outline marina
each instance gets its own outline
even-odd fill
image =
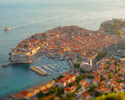
[[[104,0],[102,5],[100,1],[97,6],[97,3],[98,0],[85,0],[85,3],[78,3],[77,0],[76,1],[77,6],[71,4],[75,4],[75,0],[72,1],[69,8],[69,6],[65,6],[66,2],[62,1],[59,5],[56,5],[55,4],[55,2],[46,1],[42,0],[36,0],[39,2],[35,2],[35,0],[31,0],[29,1],[29,5],[27,6],[25,1],[19,4],[16,1],[15,3],[10,0],[1,0],[0,5],[0,13],[1,11],[0,20],[1,24],[0,27],[0,48],[1,46],[0,53],[1,51],[0,58],[0,65],[1,67],[4,63],[8,62],[8,55],[10,51],[11,47],[12,47],[16,46],[18,41],[20,41],[24,39],[29,35],[36,33],[43,32],[49,29],[51,29],[58,26],[78,25],[87,29],[96,30],[98,30],[100,23],[106,19],[119,18],[124,18],[125,14],[124,9],[125,11],[125,7],[124,4],[125,4],[124,0],[119,0],[119,2],[121,2],[118,6],[116,5],[118,2],[113,2],[109,0]],[[37,62],[37,61],[30,64],[19,64],[9,65],[9,67],[4,66],[0,68],[0,100],[5,97],[23,90],[38,84],[49,81],[54,78],[55,78],[65,71],[61,70],[65,67],[69,70],[69,66],[66,61],[61,61],[56,60],[56,62],[51,59],[49,59],[45,56],[42,56],[44,57],[39,59],[41,60]],[[48,63],[49,64],[53,66],[54,64],[55,69],[59,70],[59,72],[57,72],[53,69],[49,68],[50,69],[54,72],[51,76],[45,76],[39,75],[30,70],[29,67],[35,66],[39,66],[44,65],[48,67]],[[8,26],[11,30],[9,31],[4,31],[3,29]],[[107,3],[111,6],[110,7],[106,7]],[[45,69],[48,74],[50,72],[49,71]],[[47,17],[51,15],[51,19]],[[54,7],[49,6],[51,5],[55,5]],[[88,4],[88,6],[85,5]],[[89,2],[91,1],[92,3]],[[122,6],[122,11],[121,9]],[[110,10],[108,9],[111,8]],[[43,9],[45,10],[40,10]]]
[[[59,72],[59,73],[62,73],[66,71],[68,71],[67,68],[64,68],[63,66],[59,66],[63,68],[60,68],[56,66],[56,68],[53,67],[52,65],[48,65],[51,69],[53,69],[53,70],[50,70],[46,65],[42,65],[43,68],[45,68],[46,70],[50,72],[47,72],[41,68],[37,66],[34,67],[30,67],[30,69],[43,76],[52,75],[52,73],[58,73]],[[51,73],[50,73],[51,72]]]
[[[67,69],[69,67],[68,63],[65,61],[56,61],[56,63],[53,59],[49,59],[46,57],[44,58],[40,57],[39,59],[34,62],[30,64],[16,64],[8,65],[10,66],[5,68],[1,67],[2,68],[0,75],[1,79],[0,77],[0,90],[4,92],[2,92],[0,93],[0,97],[4,97],[4,94],[9,95],[13,94],[28,88],[33,86],[37,84],[41,84],[41,83],[49,81],[54,78],[55,78],[60,75],[60,74],[65,72],[66,71],[62,71],[54,66],[55,65],[59,66],[59,63],[63,63],[63,62],[67,65]],[[40,74],[37,72],[30,69],[30,67],[34,67],[32,66],[39,66],[42,70],[46,71],[46,73],[47,75]],[[45,68],[44,69],[45,66],[49,69],[52,71],[53,72],[51,72]],[[52,68],[48,66],[49,64],[53,66],[53,68]],[[42,65],[46,65],[43,67],[40,65]],[[7,84],[9,83],[13,85],[11,85]],[[25,84],[22,83],[26,82],[25,83]],[[62,66],[61,69],[63,68]],[[57,70],[59,71],[56,71]],[[11,73],[12,72],[14,73]],[[2,78],[3,77],[5,78]],[[12,80],[14,81],[11,81]],[[7,81],[9,82],[6,82]]]

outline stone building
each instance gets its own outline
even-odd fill
[[[84,70],[82,71],[87,71],[87,72],[91,71],[92,67],[89,63],[83,62],[80,64],[80,69]]]

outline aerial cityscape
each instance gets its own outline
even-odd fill
[[[27,2],[30,0],[24,1],[7,0],[5,1],[0,1],[0,6],[1,10],[0,21],[4,24],[1,24],[0,29],[0,35],[1,33],[0,42],[1,49],[0,60],[0,100],[125,100],[125,27],[124,12],[121,11],[121,9],[125,10],[124,6],[125,2],[122,0],[118,2],[115,0],[113,4],[112,1],[103,1],[93,0],[90,4],[90,0],[86,0],[84,1],[80,0],[76,1],[69,0],[59,1],[55,0],[45,1],[33,1]],[[118,9],[115,11],[110,9]],[[104,10],[106,15],[104,15],[103,10]],[[95,7],[96,3],[99,5]],[[10,16],[6,18],[5,15]],[[6,20],[4,22],[4,17]]]

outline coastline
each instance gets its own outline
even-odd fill
[[[119,40],[117,36],[108,34],[108,33],[103,31],[102,28],[102,24],[99,26],[101,27],[98,31],[94,31],[85,29],[78,26],[60,26],[53,29],[48,30],[42,33],[37,33],[33,35],[32,35],[19,43],[18,45],[11,50],[10,60],[11,62],[26,63],[32,63],[37,57],[42,56],[47,56],[50,58],[58,59],[66,57],[70,59],[71,58],[76,60],[76,62],[80,60],[82,61],[85,60],[89,61],[91,64],[92,66],[92,60],[97,56],[98,52],[103,51],[103,49],[107,50],[108,52],[108,47],[112,44],[116,44],[121,41]],[[69,42],[73,42],[72,40],[76,41],[77,40],[76,44],[75,42],[73,43],[77,46],[71,45],[73,44]],[[98,47],[96,47],[88,43],[93,43],[96,45],[98,45]],[[94,39],[98,42],[93,41],[91,40]],[[76,38],[80,38],[80,40],[79,42],[78,39]],[[63,45],[62,47],[61,45],[61,41]],[[79,44],[77,44],[78,41],[79,43]],[[67,40],[64,39],[67,38]],[[81,46],[79,45],[80,44],[81,44]],[[85,44],[83,43],[85,42]],[[85,38],[85,41],[84,40]],[[73,57],[70,57],[71,56]],[[80,57],[77,57],[78,56]]]
[[[45,82],[40,83],[42,82],[40,81],[36,83],[21,89],[22,90],[12,91],[10,95],[10,93],[4,94],[6,95],[1,98],[3,100],[7,100],[13,97],[10,97],[15,94],[22,91],[26,91],[30,89],[32,90],[40,87],[45,86],[49,83],[52,83],[53,79],[52,77],[52,79]],[[65,60],[62,61],[66,61],[70,67],[70,68],[68,72],[72,72],[71,71],[72,66],[70,66],[70,62],[65,59]],[[53,60],[54,62],[54,59],[52,58],[47,58]],[[62,75],[66,73],[66,72],[61,73],[63,74],[59,74]],[[21,63],[17,63],[15,64],[19,64]],[[56,78],[59,76],[55,77]],[[46,55],[46,57],[47,57],[47,56]],[[61,60],[60,59],[60,61],[61,61]],[[45,77],[46,77],[46,76],[45,75]],[[19,92],[17,92],[17,91],[18,91]]]
[[[103,52],[101,51],[107,52],[111,51],[115,49],[116,50],[124,46],[125,46],[125,41],[118,41],[120,42],[113,43],[107,46],[103,46],[105,47],[99,49],[98,52]],[[52,55],[47,54],[44,52],[41,53],[41,51],[38,51],[36,55],[38,56],[37,57],[41,56],[46,57],[46,56],[51,59],[57,59],[57,57],[53,55],[53,52]],[[71,62],[69,62],[71,61],[65,58],[63,59],[66,61],[67,61],[70,67],[70,69],[73,67],[71,67],[73,63]],[[39,85],[33,86],[32,88],[41,86],[43,84],[45,85],[49,82],[46,82]],[[34,60],[36,60],[36,57],[34,57]],[[61,57],[58,57],[59,60]],[[94,58],[93,60],[95,60]],[[37,55],[37,54],[38,54],[39,55]],[[42,56],[42,54],[43,54],[43,55]],[[63,56],[62,55],[62,57],[63,57]],[[70,59],[70,58],[69,57],[69,59]],[[73,61],[74,63],[74,60]]]

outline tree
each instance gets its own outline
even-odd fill
[[[38,93],[37,92],[37,97],[40,98],[45,97],[44,93],[41,91]]]
[[[95,91],[96,87],[96,85],[94,84],[89,88],[88,92],[92,92]]]
[[[54,82],[57,82],[59,80],[55,78],[52,79],[56,81]]]
[[[111,65],[111,62],[110,61],[106,61],[108,62],[106,63]]]
[[[103,69],[107,70],[111,67],[109,66],[107,66]]]
[[[111,58],[115,60],[115,56],[114,56]]]
[[[95,93],[96,98],[97,96],[101,96],[103,94],[101,92],[97,91]]]
[[[123,33],[119,30],[118,29],[115,33],[115,34],[120,35]]]
[[[102,75],[100,78],[100,81],[104,81],[105,79]]]
[[[80,68],[80,63],[75,63],[74,66],[76,69],[79,68]]]
[[[91,99],[94,100],[125,100],[125,96],[124,92],[118,92],[118,94],[117,94],[113,92],[112,93],[108,93],[106,96],[105,94],[95,98],[96,99]]]
[[[69,83],[69,87],[73,86],[71,85],[73,84]]]
[[[76,81],[74,85],[77,86],[77,91],[80,87]]]
[[[113,69],[111,69],[110,72],[113,72]]]
[[[121,62],[120,58],[118,61],[119,62]]]
[[[86,73],[85,72],[85,76],[88,76],[90,74]]]
[[[55,86],[52,86],[50,90],[51,93],[57,92],[58,90],[59,89]]]
[[[67,97],[63,97],[66,98],[62,100],[73,100],[76,95],[73,93],[69,93],[65,96]]]
[[[63,75],[61,75],[57,77],[57,80],[59,80],[65,76]]]
[[[35,36],[33,35],[31,35],[31,38],[35,38]]]
[[[61,97],[62,93],[62,92],[61,88],[58,88],[58,92],[56,93],[56,97],[57,96]]]
[[[97,58],[98,60],[106,56],[106,53],[104,52],[100,52],[97,56]]]
[[[90,34],[86,34],[83,36],[90,36]]]
[[[58,92],[62,94],[64,93],[64,88],[58,88]]]
[[[78,75],[80,76],[76,77],[76,82],[78,83],[83,79],[82,75]]]
[[[114,64],[117,65],[117,64],[116,60]]]
[[[119,62],[118,64],[117,62],[116,66],[120,66]]]
[[[114,92],[114,87],[112,87],[111,91]]]
[[[108,77],[110,80],[113,76],[113,74],[109,74]]]

